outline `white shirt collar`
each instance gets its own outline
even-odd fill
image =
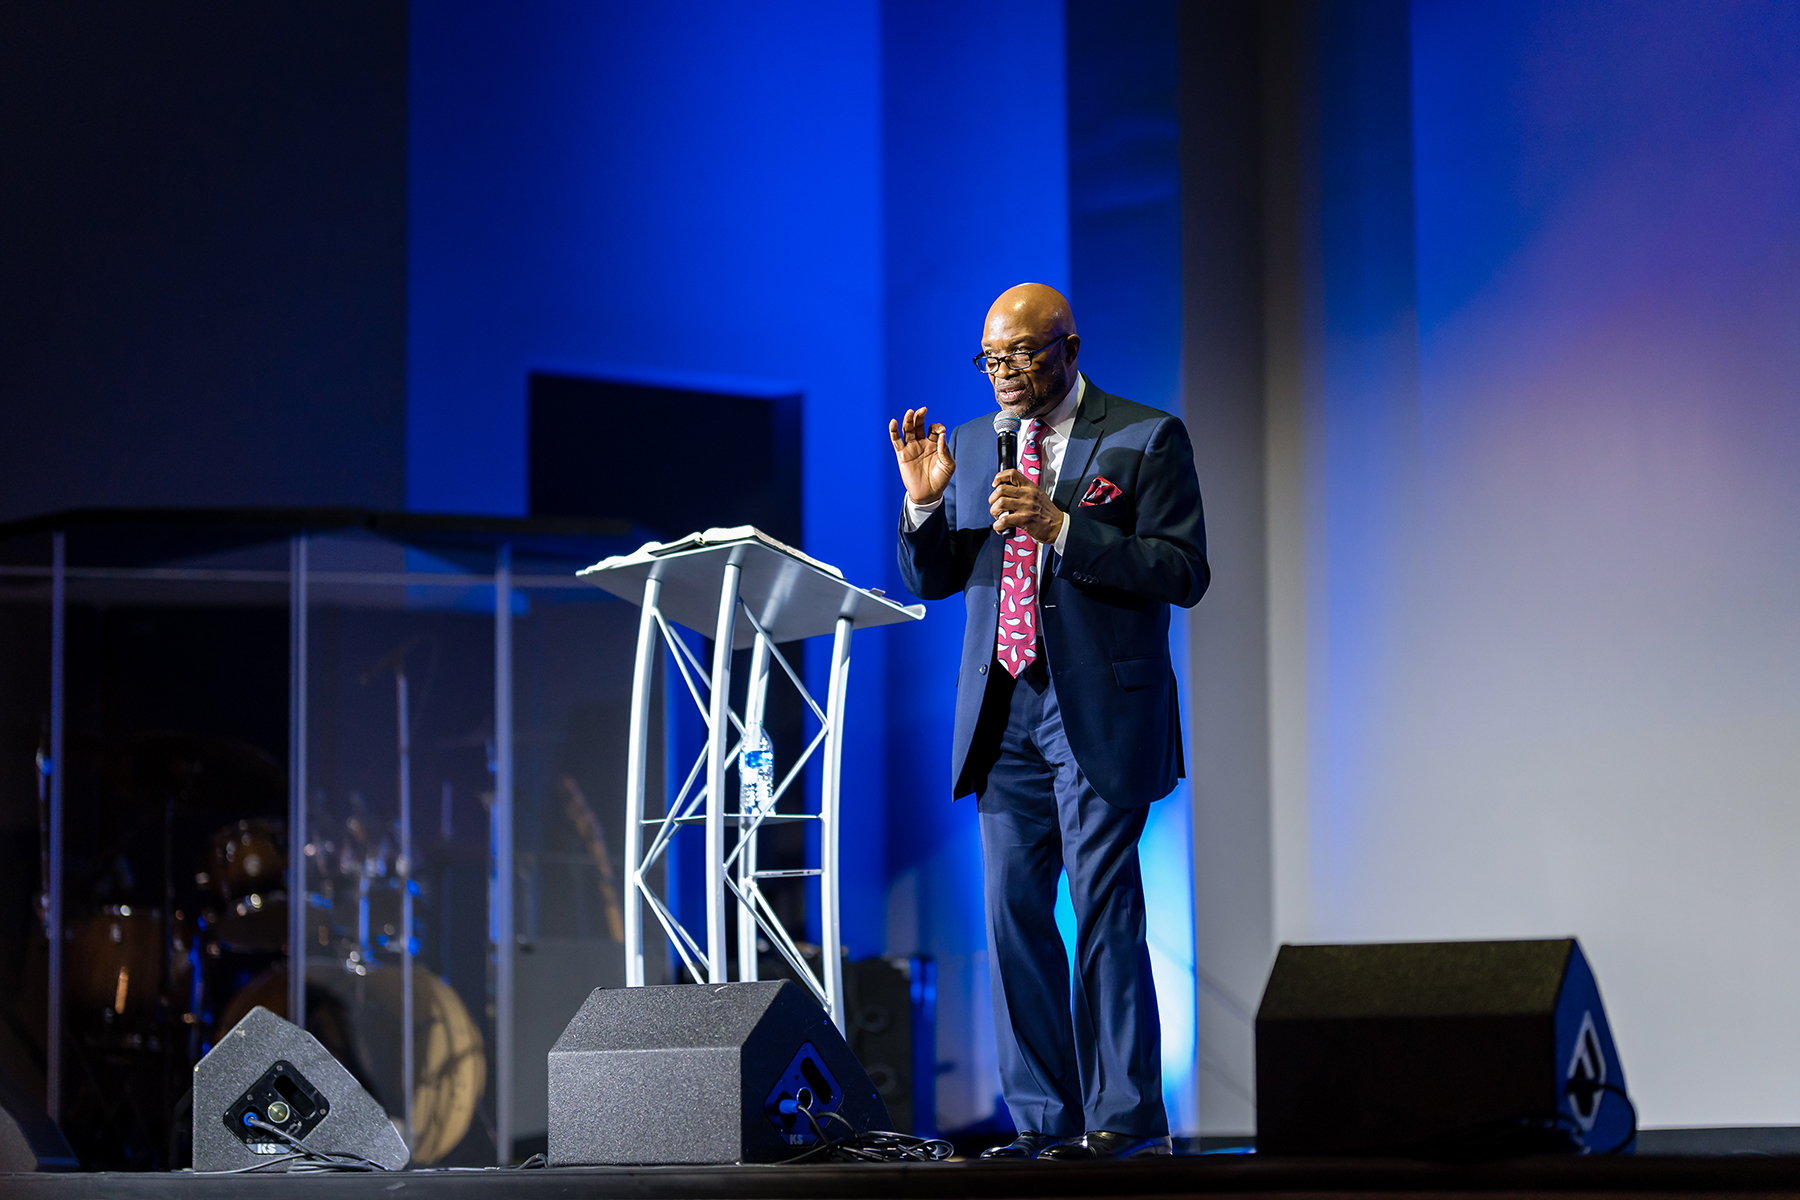
[[[1039,419],[1053,432],[1066,439],[1071,434],[1074,420],[1085,392],[1085,377],[1078,371],[1076,383],[1059,403],[1047,414]]]

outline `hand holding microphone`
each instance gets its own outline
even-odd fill
[[[1037,541],[1048,544],[1054,542],[1062,527],[1064,516],[1055,506],[1050,496],[1017,469],[1018,433],[1022,422],[1019,418],[1001,410],[992,419],[997,441],[998,470],[990,498],[990,514],[994,517],[993,530],[1005,536],[1014,528],[1022,528]]]

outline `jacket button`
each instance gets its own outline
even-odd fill
[[[986,665],[982,665],[978,667],[978,674],[985,675],[988,669]]]

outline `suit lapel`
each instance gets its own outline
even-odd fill
[[[1085,476],[1103,435],[1103,423],[1107,408],[1108,395],[1096,387],[1089,379],[1065,451],[1053,500],[1064,512],[1069,512],[1075,500],[1080,483]]]

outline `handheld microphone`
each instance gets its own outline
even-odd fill
[[[997,439],[999,470],[1004,471],[1017,469],[1017,436],[1021,423],[1021,419],[1002,411],[995,415],[993,424]]]

